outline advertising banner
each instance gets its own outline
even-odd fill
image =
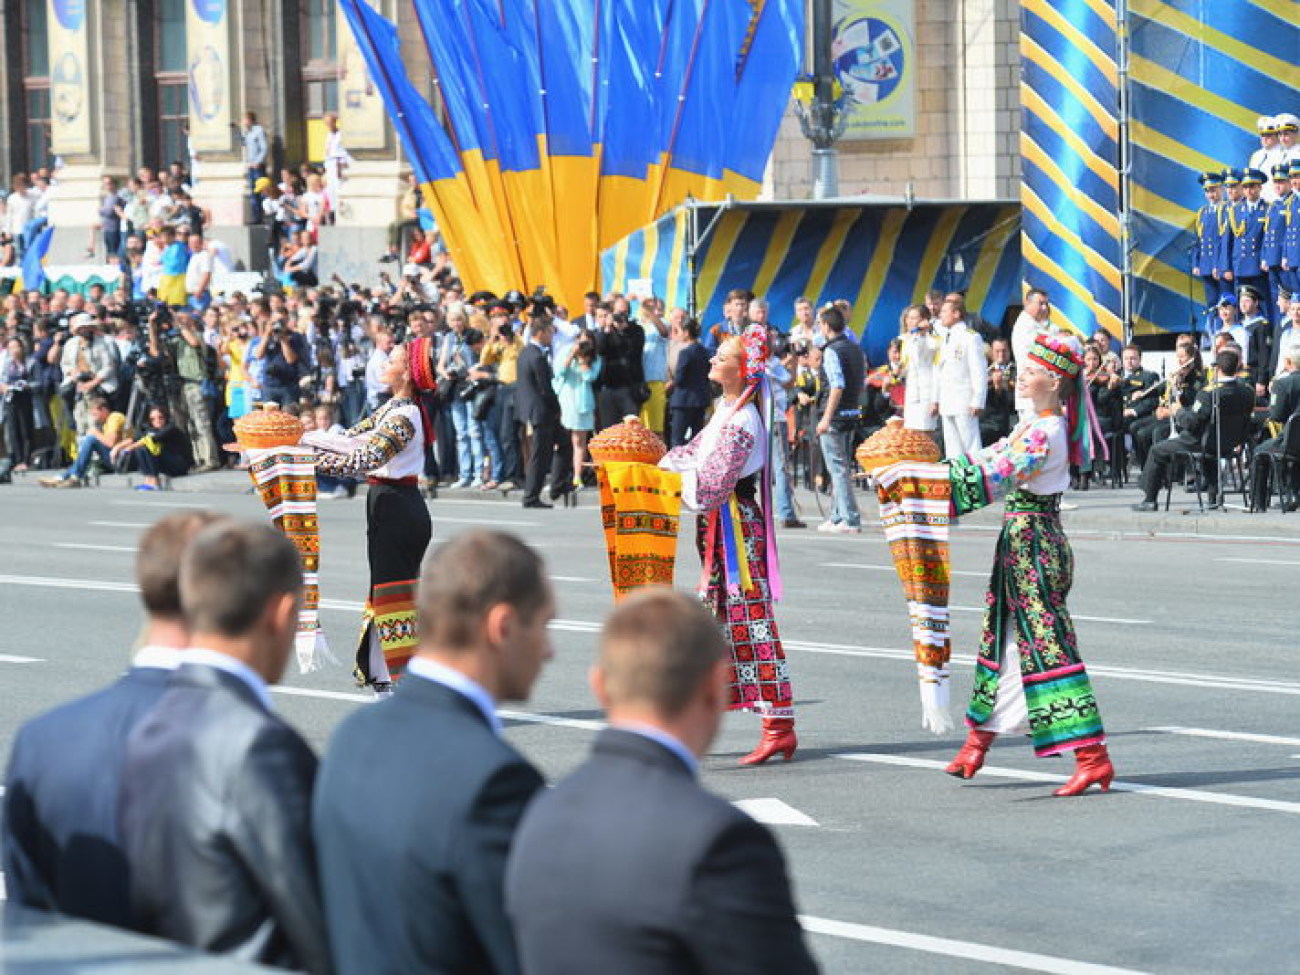
[[[52,151],[59,155],[89,154],[94,150],[91,120],[91,68],[89,42],[89,0],[48,0],[48,23],[51,99]]]
[[[189,102],[190,138],[194,152],[214,151],[223,153],[233,148],[231,64],[231,26],[228,0],[190,0],[186,5],[186,37]]]
[[[842,140],[849,141],[906,138],[914,136],[916,121],[916,79],[918,68],[915,39],[915,0],[835,0],[832,34],[832,61],[835,74],[848,99],[851,114]]]
[[[349,150],[362,149],[383,149],[387,147],[387,114],[382,96],[372,78],[351,30],[340,30],[338,34],[339,84],[339,120],[345,143]],[[388,16],[385,0],[364,0],[381,15]]]

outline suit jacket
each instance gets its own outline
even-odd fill
[[[708,352],[697,341],[682,347],[678,354],[673,381],[673,387],[669,395],[668,406],[672,408],[706,408],[712,400],[711,389],[708,378],[710,358]]]
[[[560,411],[559,401],[553,387],[553,370],[549,360],[541,348],[530,341],[520,354],[518,361],[518,377],[515,389],[517,413],[520,419],[535,426],[558,422]]]
[[[121,795],[121,828],[132,875],[132,908],[137,929],[204,950],[266,964],[324,973],[330,970],[310,832],[310,802],[317,761],[306,742],[285,723],[265,709],[252,690],[235,676],[208,666],[183,665],[170,677],[166,693],[128,739]]]
[[[1300,372],[1292,372],[1277,378],[1273,384],[1269,412],[1269,420],[1283,425],[1293,415],[1300,412]]]
[[[544,785],[541,775],[491,728],[475,704],[457,691],[420,676],[408,675],[388,702],[357,710],[339,727],[324,758],[315,802],[314,823],[331,945],[338,971],[344,975],[426,972],[484,975],[519,971],[514,941],[504,908],[503,881],[506,857],[524,807]]]
[[[608,728],[598,736],[591,757],[576,772],[536,800],[525,816],[511,854],[506,890],[524,970],[532,975],[584,972],[616,972],[620,975],[685,975],[689,973],[775,973],[797,975],[818,970],[803,940],[781,852],[769,831],[732,805],[702,789],[682,761],[662,745],[634,732]]]
[[[5,791],[3,835],[5,884],[9,901],[120,927],[130,927],[129,877],[118,826],[119,793],[127,739],[133,728],[163,694],[170,671],[154,667],[135,667],[111,686],[33,719],[20,729],[12,750]]]
[[[1253,388],[1237,377],[1207,385],[1200,389],[1190,407],[1175,413],[1176,438],[1188,446],[1213,452],[1217,449],[1213,420],[1216,404],[1223,429],[1230,430],[1237,424],[1247,421],[1254,407],[1255,398]]]

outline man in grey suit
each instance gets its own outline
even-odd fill
[[[131,876],[133,926],[146,933],[243,960],[320,973],[331,971],[319,898],[308,816],[317,760],[303,739],[271,711],[267,685],[280,681],[292,650],[303,589],[301,562],[294,546],[273,527],[225,520],[197,534],[181,563],[181,600],[192,643],[159,702],[128,739],[121,792],[121,828]]]
[[[599,734],[588,762],[533,803],[519,828],[507,870],[506,893],[524,971],[532,975],[609,971],[625,975],[674,975],[714,973],[801,975],[818,970],[803,940],[782,855],[770,831],[730,804],[702,789],[696,779],[698,763],[715,737],[727,699],[729,655],[715,620],[697,601],[668,589],[646,590],[621,603],[605,623],[591,685],[612,726]]]
[[[128,671],[112,685],[34,718],[21,728],[13,746],[4,795],[3,837],[5,882],[9,901],[120,927],[130,926],[129,875],[118,829],[119,790],[127,738],[164,692],[168,675],[177,667],[190,638],[180,608],[179,577],[182,554],[198,531],[222,517],[217,512],[180,511],[158,520],[142,537],[136,558],[136,579],[147,618],[141,644]]]
[[[379,705],[359,709],[338,728],[323,762],[313,811],[330,940],[341,975],[411,975],[422,972],[471,975],[518,972],[518,960],[504,905],[503,881],[507,854],[523,809],[545,783],[533,766],[502,738],[496,702],[527,699],[541,667],[551,654],[547,627],[555,610],[541,557],[518,539],[501,533],[478,531],[459,535],[431,552],[422,569],[417,600],[419,647],[394,695]]]

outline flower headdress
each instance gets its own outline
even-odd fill
[[[1107,453],[1107,447],[1086,388],[1082,357],[1073,345],[1062,337],[1044,333],[1036,336],[1028,354],[1029,360],[1062,379],[1062,401],[1064,406],[1069,444],[1069,460],[1085,472],[1090,471],[1097,444],[1105,457]]]

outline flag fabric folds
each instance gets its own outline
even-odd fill
[[[545,287],[571,308],[599,283],[599,251],[672,209],[689,195],[703,200],[755,196],[803,53],[804,0],[413,0],[445,115],[441,123],[403,69],[395,28],[363,0],[339,1],[468,290]]]
[[[1053,306],[1053,322],[1086,338],[1100,328],[1122,339],[1118,151],[1119,146],[1117,45],[1118,21],[1114,0],[1023,0],[1020,50],[1022,119],[1021,152],[1023,225],[1022,244],[1028,285],[1048,290]]]

